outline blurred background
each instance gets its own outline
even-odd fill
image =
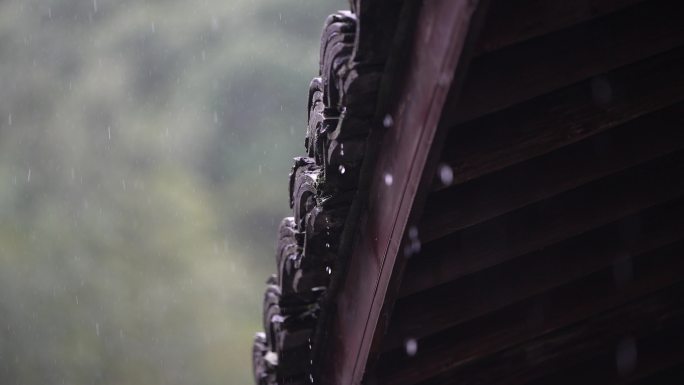
[[[261,327],[261,300],[267,276],[275,271],[274,246],[277,223],[288,213],[287,179],[292,157],[303,154],[308,83],[317,73],[320,31],[328,13],[347,7],[346,0],[196,0],[133,1],[111,0],[0,0],[0,384],[251,384],[251,340]]]

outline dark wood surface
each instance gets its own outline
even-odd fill
[[[684,285],[678,284],[643,299],[637,300],[574,325],[529,341],[517,346],[496,353],[480,361],[474,361],[422,383],[423,384],[525,384],[546,374],[550,371],[568,367],[575,364],[594,352],[618,345],[624,336],[633,336],[638,339],[645,338],[657,333],[675,333],[684,321]]]
[[[484,55],[474,60],[462,93],[458,99],[450,99],[445,106],[445,118],[447,123],[452,125],[503,109],[551,91],[635,62],[647,57],[661,53],[682,45],[684,41],[684,25],[681,21],[684,14],[684,3],[670,0],[652,0],[607,16],[581,24]]]
[[[572,283],[530,298],[430,337],[418,340],[418,355],[409,358],[402,350],[397,349],[384,356],[379,366],[379,373],[383,383],[403,384],[416,383],[440,374],[445,384],[450,379],[487,376],[488,371],[479,365],[486,366],[491,362],[494,366],[506,364],[505,360],[492,362],[491,357],[503,351],[525,351],[524,342],[545,337],[549,342],[554,340],[553,333],[563,333],[564,329],[593,318],[598,314],[604,314],[619,306],[623,306],[661,289],[684,280],[684,262],[681,257],[684,245],[680,242],[631,260],[633,271],[628,281],[617,284],[615,268],[604,269]],[[460,377],[453,371],[465,370],[469,367],[481,369]],[[507,361],[512,369],[530,363]],[[563,352],[559,350],[555,354],[561,357]],[[620,322],[614,319],[616,328]]]
[[[684,220],[684,22],[684,3],[669,0],[633,1],[608,0],[567,2],[526,0],[504,1],[492,0],[461,87],[451,92],[442,113],[442,124],[449,128],[439,162],[453,171],[453,181],[433,180],[414,239],[404,229],[404,243],[415,246],[410,259],[400,260],[398,299],[388,296],[392,307],[377,364],[369,366],[371,384],[467,384],[630,383],[655,378],[663,371],[676,371],[684,358],[684,349],[663,349],[665,342],[684,340],[680,327],[684,322]],[[641,347],[641,358],[627,370],[616,368],[616,347],[626,340]],[[416,355],[406,350],[407,341],[417,345]]]
[[[432,0],[426,1],[350,0],[352,12],[339,12],[327,18],[321,43],[320,75],[310,83],[305,157],[295,159],[290,182],[292,216],[281,223],[277,256],[278,273],[268,280],[264,304],[264,330],[254,339],[254,374],[259,385],[318,383],[352,385],[365,384],[572,384],[663,383],[666,374],[684,379],[684,88],[684,2],[672,0]]]
[[[644,116],[595,136],[583,139],[575,145],[566,146],[536,159],[532,159],[463,184],[456,184],[430,195],[420,227],[422,241],[428,242],[550,197],[682,148],[684,144],[684,104],[680,103]]]
[[[578,384],[589,385],[606,385],[632,383],[644,381],[649,384],[655,385],[664,384],[681,384],[684,380],[684,376],[673,373],[660,380],[648,379],[653,375],[668,371],[684,363],[684,331],[679,324],[672,328],[660,330],[649,336],[638,338],[627,335],[614,344],[606,344],[600,349],[588,353],[585,361],[556,373],[541,378],[529,383],[529,385],[574,385]],[[591,377],[585,374],[591,372]]]
[[[684,173],[684,152],[679,152],[561,194],[555,199],[543,201],[501,216],[451,235],[426,244],[420,256],[410,259],[408,269],[412,273],[405,276],[402,285],[402,292],[406,295],[430,288],[512,259],[614,221],[676,198],[684,194],[684,178],[673,177]]]
[[[608,225],[578,237],[521,257],[514,261],[497,265],[489,269],[402,299],[396,305],[394,315],[396,319],[386,337],[385,348],[400,346],[407,336],[420,338],[507,306],[515,302],[568,283],[600,270],[611,266],[625,256],[641,255],[684,239],[684,201],[680,200],[674,203],[657,207],[640,214]]]
[[[684,48],[659,55],[650,59],[603,74],[598,78],[588,79],[579,83],[457,127],[451,130],[444,148],[443,162],[450,164],[454,172],[454,183],[459,184],[554,150],[647,114],[684,101]],[[593,94],[607,92],[609,98],[602,104]]]
[[[413,47],[407,66],[407,76],[403,81],[404,87],[387,112],[389,119],[383,119],[386,129],[381,141],[368,192],[368,206],[358,223],[363,230],[359,235],[348,263],[347,278],[342,285],[336,299],[336,309],[328,329],[329,344],[322,358],[322,381],[331,384],[359,384],[366,373],[366,364],[371,352],[378,327],[397,256],[418,189],[421,185],[425,165],[456,67],[459,62],[472,16],[478,6],[479,1],[459,0],[435,0],[424,3],[418,14]]]
[[[602,1],[590,0],[559,1],[539,0],[493,0],[482,35],[477,43],[476,50],[477,55],[495,50],[566,28],[573,25],[603,16],[644,1],[642,0],[606,0]]]

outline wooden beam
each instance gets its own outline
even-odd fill
[[[450,188],[432,193],[427,202],[420,228],[421,240],[428,242],[561,193],[680,149],[684,148],[684,102],[648,115],[598,135],[587,138],[577,143],[544,155]]]
[[[646,377],[634,382],[629,382],[635,385],[643,385],[664,384],[671,383],[676,384],[680,384],[684,383],[684,364],[680,364],[682,365],[677,365],[670,368],[661,372]]]
[[[597,79],[591,79],[454,128],[450,131],[441,160],[449,164],[454,171],[454,183],[459,184],[563,147],[606,130],[623,124],[639,117],[684,101],[684,47],[608,73]]]
[[[437,334],[418,340],[417,354],[411,358],[398,348],[383,356],[378,367],[380,383],[403,385],[418,383],[435,376],[444,381],[450,378],[459,378],[463,380],[468,376],[484,373],[498,365],[493,358],[505,351],[511,352],[535,339],[552,341],[570,327],[602,313],[609,312],[617,306],[624,306],[644,296],[674,284],[678,285],[677,292],[684,290],[684,270],[684,261],[681,257],[684,246],[681,242],[649,254],[625,260],[632,268],[630,276],[621,277],[621,265],[595,273],[583,279],[531,298]],[[624,326],[617,316],[612,321],[615,328]],[[469,371],[468,367],[479,367],[479,371]],[[455,373],[462,370],[462,377]],[[513,365],[513,361],[501,360]],[[557,349],[558,356],[563,350]]]
[[[527,40],[566,28],[573,25],[603,16],[644,1],[645,0],[576,0],[572,1],[556,0],[493,0],[482,34],[476,46],[476,55],[489,52]]]
[[[579,384],[588,385],[604,385],[632,383],[663,373],[667,373],[673,368],[684,363],[684,329],[679,326],[658,332],[654,335],[638,339],[626,335],[615,346],[611,345],[603,346],[602,351],[592,352],[579,364],[536,380],[526,385],[575,385]],[[681,383],[684,377],[675,378],[669,376],[669,381],[652,381],[648,384]]]
[[[608,16],[481,56],[473,61],[472,67],[460,98],[448,100],[445,107],[447,124],[453,125],[495,112],[571,84],[670,50],[684,44],[684,3],[670,0],[652,0]]]
[[[573,326],[545,335],[516,347],[509,348],[484,359],[468,363],[452,371],[444,373],[423,384],[457,384],[461,385],[478,384],[524,384],[551,371],[566,367],[581,360],[587,355],[594,351],[600,350],[607,346],[616,346],[625,335],[630,335],[636,338],[644,338],[662,330],[671,330],[684,324],[684,285],[678,284],[671,288],[663,290],[645,299],[633,302]]]
[[[326,384],[360,384],[364,376],[367,363],[373,349],[387,291],[393,277],[394,265],[413,206],[414,200],[423,178],[423,171],[437,130],[442,108],[457,68],[464,66],[463,52],[471,26],[472,16],[481,5],[481,1],[463,0],[432,0],[424,3],[418,14],[413,49],[406,68],[406,78],[395,102],[387,112],[387,118],[383,119],[386,130],[378,146],[374,172],[367,191],[363,190],[358,194],[368,198],[368,207],[359,221],[359,233],[349,260],[346,275],[336,296],[335,310],[327,331],[327,343],[318,366],[322,368],[321,381]]]
[[[553,246],[449,283],[409,296],[398,301],[394,310],[390,327],[384,343],[386,348],[393,348],[401,345],[407,337],[420,338],[454,326],[522,300],[576,280],[612,265],[626,256],[640,255],[684,239],[684,199],[673,203],[654,208],[645,212]]]
[[[684,194],[684,179],[679,177],[684,173],[684,152],[680,152],[668,156],[587,185],[472,227],[424,245],[420,255],[409,260],[408,272],[402,281],[402,292],[406,295],[445,283],[559,242],[665,202],[676,199]]]

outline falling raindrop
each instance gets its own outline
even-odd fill
[[[443,186],[450,186],[453,182],[453,169],[447,164],[443,164],[439,166],[438,173],[441,182]]]
[[[410,338],[406,340],[405,347],[406,352],[409,357],[412,357],[416,355],[418,346],[417,341],[417,340],[413,338]]]
[[[393,183],[393,177],[391,174],[387,173],[385,173],[384,176],[384,182],[387,186],[391,186]]]
[[[452,80],[453,73],[446,71],[442,72],[438,80],[439,85],[443,87],[445,87],[449,86]]]
[[[107,126],[108,138],[108,140],[111,140],[111,126]]]
[[[331,247],[330,243],[326,243],[325,246],[326,248],[330,248]]]
[[[214,124],[218,124],[218,114],[216,110],[215,112],[214,110],[213,115]]]
[[[95,324],[96,334],[98,336],[100,336],[100,327],[99,323],[96,322]]]
[[[409,237],[413,240],[418,239],[418,233],[419,235],[418,229],[415,225],[410,227],[408,233]]]
[[[412,254],[416,254],[420,253],[421,249],[421,243],[418,239],[414,239],[411,243],[411,248]]]
[[[621,339],[616,348],[616,364],[618,372],[621,376],[626,376],[632,373],[636,365],[637,359],[637,348],[635,340],[631,337]]]
[[[332,273],[332,269],[328,266],[327,268],[326,266],[326,271],[328,274],[329,275],[333,274]]]
[[[392,116],[390,114],[386,114],[383,120],[383,125],[385,128],[389,128],[393,126],[394,123],[393,120]]]
[[[27,183],[30,183],[31,179],[31,170],[32,169],[28,168],[27,179]]]
[[[8,116],[8,122],[9,126],[12,126],[13,122],[12,115],[11,112]]]
[[[342,165],[340,165],[338,169],[339,169],[340,174],[344,174],[346,170],[344,166]]]
[[[340,145],[340,156],[344,156],[344,145],[342,142]]]
[[[98,11],[98,5],[97,0],[93,0],[93,7],[94,13],[97,13]]]

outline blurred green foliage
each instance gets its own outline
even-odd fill
[[[308,82],[317,72],[320,30],[326,15],[338,8],[346,8],[346,1],[267,0],[157,1],[107,0],[2,0],[0,8],[0,384],[251,384],[251,338],[261,327],[261,300],[266,277],[275,270],[273,259],[276,225],[287,213],[287,175],[292,157],[303,153]]]

